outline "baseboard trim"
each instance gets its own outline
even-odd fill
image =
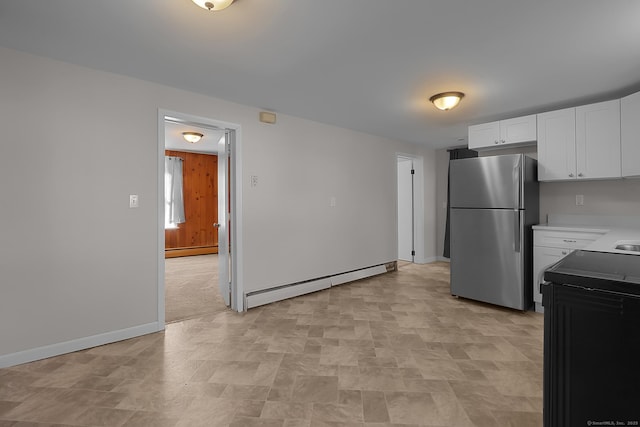
[[[77,351],[98,346],[128,339],[164,330],[164,324],[161,325],[157,322],[145,324],[133,327],[81,338],[18,352],[0,356],[0,368],[5,368]]]
[[[165,249],[165,258],[171,258],[189,256],[211,254],[218,254],[218,246],[210,246],[208,247],[180,248],[172,249]]]
[[[267,290],[255,293],[250,293],[245,296],[245,307],[249,309],[290,298],[330,288],[331,286],[331,280],[328,278],[323,278],[321,279],[295,284]]]
[[[422,264],[429,264],[438,261],[437,257],[428,257],[423,259],[422,258],[421,262],[417,262],[417,263]]]
[[[437,256],[435,260],[437,261],[446,262],[450,262],[450,259],[442,256]]]
[[[245,295],[245,307],[248,309],[275,302],[330,288],[330,287],[389,272],[386,264],[382,264],[374,266],[333,275],[307,281],[249,293]]]

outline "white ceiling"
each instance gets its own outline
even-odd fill
[[[0,45],[90,67],[128,75],[256,107],[437,148],[466,144],[467,125],[617,97],[640,89],[640,0],[623,0],[238,0],[225,11],[212,13],[199,8],[189,0],[0,0]],[[464,91],[467,95],[459,107],[449,112],[437,111],[427,100],[432,94],[452,90]]]

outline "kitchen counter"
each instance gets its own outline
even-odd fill
[[[532,227],[535,230],[560,231],[565,231],[595,233],[602,234],[602,236],[587,246],[582,249],[592,251],[640,255],[640,252],[615,249],[615,246],[621,241],[635,241],[640,243],[640,228],[612,226],[603,226],[581,225],[552,223],[554,224],[539,224]]]
[[[631,255],[640,260],[640,252],[616,249],[617,245],[621,243],[640,243],[640,217],[632,216],[605,216],[583,215],[549,214],[547,218],[547,223],[533,226],[534,241],[533,278],[533,297],[536,312],[544,312],[540,290],[540,285],[543,281],[542,276],[547,269],[573,251],[578,250],[606,253]]]

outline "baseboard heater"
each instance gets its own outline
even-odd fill
[[[385,273],[390,270],[387,263],[375,266],[351,271],[343,273],[291,284],[249,293],[245,294],[245,307],[248,309],[278,301],[302,295],[318,291],[349,282]]]

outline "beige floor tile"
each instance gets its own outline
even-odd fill
[[[239,416],[235,416],[229,425],[231,427],[282,427],[284,423],[284,420],[274,420],[257,418],[251,417]]]
[[[177,424],[178,420],[177,418],[171,418],[160,415],[155,413],[136,411],[121,427],[173,427]]]
[[[317,420],[337,422],[363,422],[363,410],[361,405],[344,405],[332,403],[314,403],[313,408],[312,419]]]
[[[122,426],[130,420],[135,413],[135,411],[117,409],[107,408],[99,408],[91,407],[79,415],[74,421],[81,425],[92,426],[117,427]]]
[[[390,393],[384,393],[391,422],[401,424],[446,425],[446,421],[439,410],[430,393],[410,392],[392,392]]]
[[[388,411],[384,393],[376,391],[364,391],[362,395],[363,399],[363,417],[365,422],[372,423],[385,423],[390,421],[390,419]]]
[[[6,369],[0,369],[0,427],[34,427],[78,425],[180,427],[185,426],[382,427],[436,426],[441,427],[538,426],[542,424],[542,361],[543,316],[530,312],[523,313],[450,296],[448,263],[408,264],[394,272],[250,310],[240,314],[224,309],[167,325],[163,332]]]
[[[288,402],[267,401],[264,406],[261,415],[262,418],[273,419],[301,419],[305,420],[311,418],[313,407],[313,403]]]
[[[294,401],[303,402],[314,402],[336,403],[338,400],[338,376],[321,376],[299,375],[296,379],[293,390],[293,397]]]
[[[303,419],[286,419],[284,422],[284,427],[310,427],[311,423],[311,420]]]

